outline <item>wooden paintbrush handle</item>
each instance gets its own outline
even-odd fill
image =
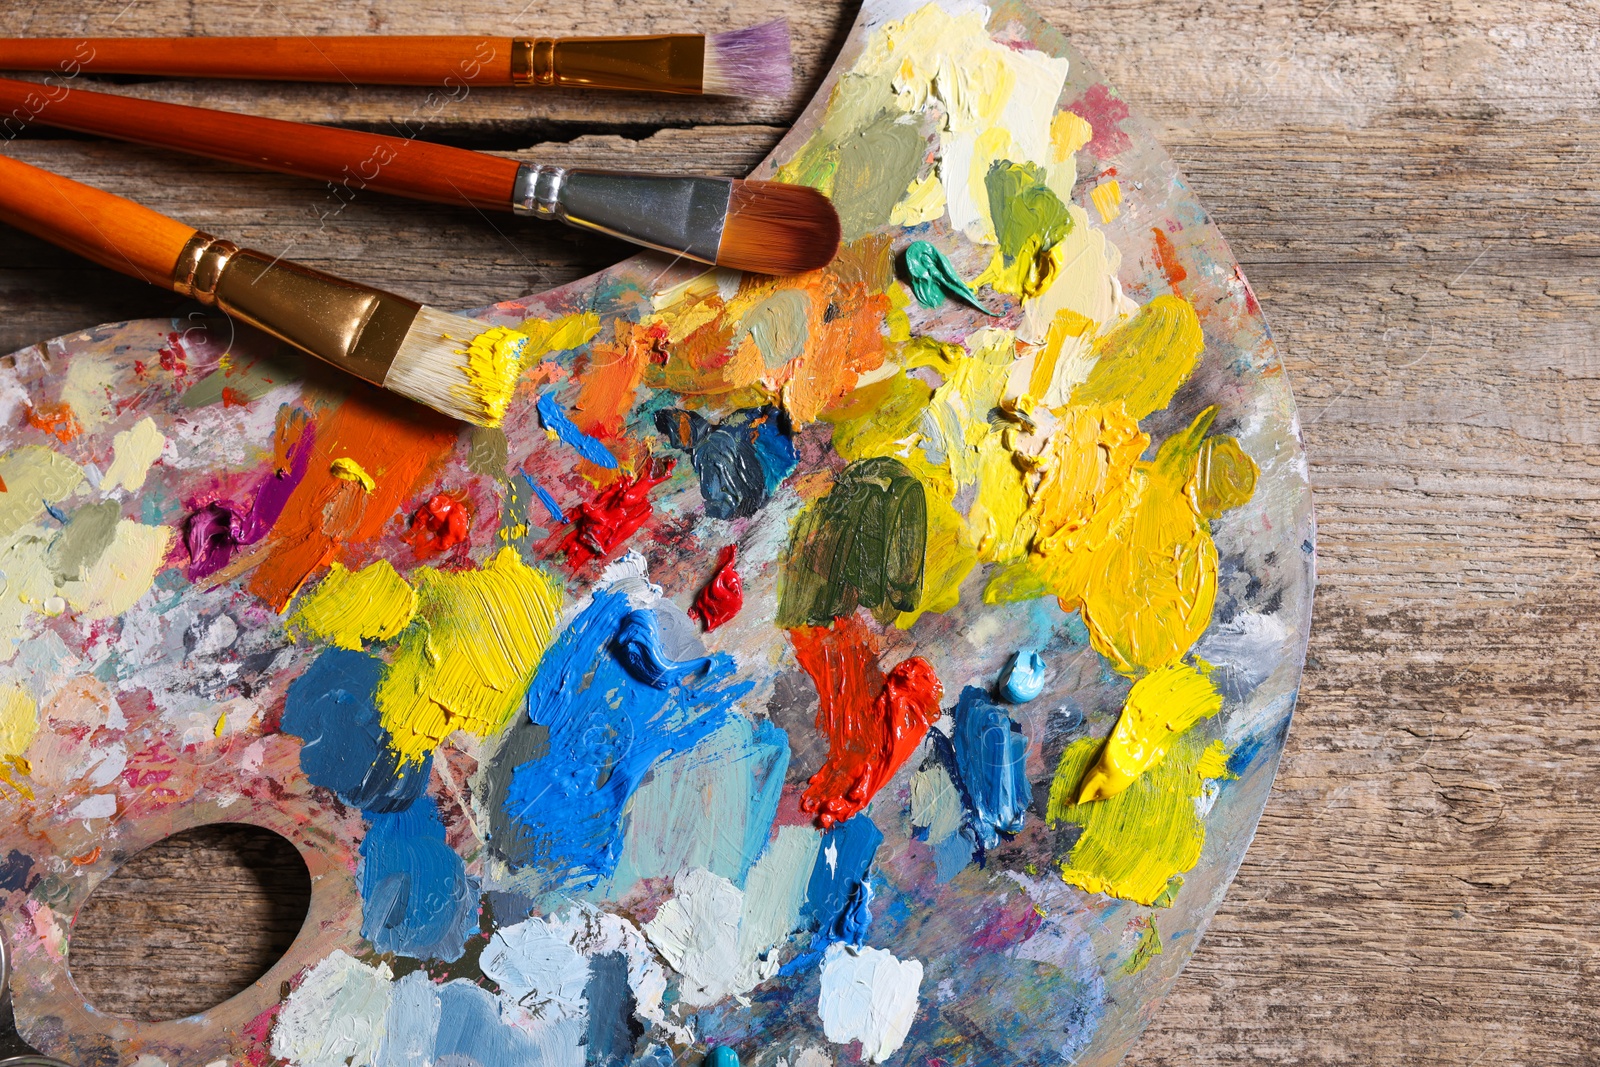
[[[441,36],[383,37],[333,37],[70,38],[0,38],[0,70],[53,70],[69,78],[83,72],[365,84],[433,85],[450,90],[468,84],[512,85],[512,39],[508,37]]]
[[[341,202],[364,190],[503,211],[510,208],[518,165],[514,160],[405,138],[351,131],[66,88],[0,78],[0,129],[8,133],[19,115],[43,124],[329,181]]]
[[[0,155],[0,220],[111,269],[169,289],[174,289],[173,270],[196,229],[122,198]]]

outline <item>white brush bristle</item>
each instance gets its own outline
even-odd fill
[[[498,425],[499,417],[492,404],[468,375],[468,349],[473,340],[491,328],[483,322],[424,306],[418,313],[391,365],[383,387],[454,418],[482,426]]]
[[[702,82],[705,94],[753,97],[777,97],[789,93],[793,78],[790,38],[786,19],[781,18],[754,27],[708,36]]]

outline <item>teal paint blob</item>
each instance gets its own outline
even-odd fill
[[[937,247],[926,241],[917,241],[908,246],[903,255],[903,262],[909,285],[918,302],[928,308],[936,307],[948,299],[956,299],[992,316],[996,314],[983,305],[969,286],[961,279],[948,259]]]
[[[717,1046],[710,1051],[705,1061],[706,1067],[739,1067],[739,1057],[734,1050],[726,1046]]]

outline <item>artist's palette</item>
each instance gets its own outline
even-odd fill
[[[1116,95],[1029,9],[870,1],[825,89],[758,175],[819,185],[836,198],[848,243],[828,270],[780,280],[701,272],[647,255],[557,291],[493,306],[482,317],[528,333],[526,373],[503,431],[468,430],[314,368],[209,318],[109,326],[18,353],[0,375],[0,805],[0,891],[22,1033],[46,1052],[77,1063],[489,1064],[697,1064],[717,1044],[758,1065],[1113,1063],[1130,1045],[1220,903],[1265,804],[1298,684],[1313,584],[1313,524],[1292,399],[1250,288],[1176,169]],[[74,912],[120,861],[171,832],[212,821],[254,822],[295,842],[315,878],[310,918],[287,956],[247,992],[194,1019],[144,1025],[88,1008],[67,972]]]

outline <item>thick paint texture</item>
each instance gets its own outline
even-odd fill
[[[601,589],[547,650],[527,690],[529,720],[547,732],[547,752],[513,770],[504,805],[504,826],[496,836],[508,860],[520,866],[537,862],[558,885],[590,883],[613,872],[621,848],[623,809],[647,773],[664,755],[691,750],[721,725],[749,686],[732,680],[733,661],[723,654],[709,657],[702,672],[659,688],[639,680],[615,655],[616,637],[632,607],[625,593]]]
[[[424,795],[402,810],[366,813],[370,825],[361,846],[362,935],[378,951],[419,959],[456,960],[462,956],[466,939],[477,930],[478,885],[466,875],[462,858],[446,843],[444,827],[433,799]]]
[[[1208,718],[1221,710],[1223,700],[1205,668],[1179,662],[1159,669],[1141,678],[1130,690],[1121,714],[1096,763],[1083,780],[1077,797],[1080,804],[1111,797],[1121,792],[1162,760],[1175,739],[1203,718]]]
[[[767,406],[735,412],[720,424],[713,424],[695,412],[673,408],[656,414],[656,427],[674,446],[687,452],[699,480],[707,516],[722,519],[752,516],[762,509],[796,464],[797,456],[786,418],[778,407]]]
[[[376,482],[368,472],[356,461],[348,457],[339,457],[330,464],[330,472],[336,477],[359,485],[369,493],[376,488]]]
[[[823,834],[806,892],[802,915],[816,931],[816,941],[823,944],[843,939],[846,933],[846,918],[865,880],[884,837],[882,833],[866,814],[859,814],[833,827]]]
[[[370,813],[405,810],[423,793],[431,771],[431,754],[418,763],[404,760],[395,750],[390,736],[380,723],[374,698],[386,667],[380,659],[360,652],[335,648],[324,651],[288,688],[281,728],[284,733],[303,739],[299,765],[311,783],[331,790],[346,803]]]
[[[160,456],[167,439],[157,428],[153,419],[146,417],[127,430],[119,431],[113,438],[114,457],[101,479],[101,490],[107,493],[120,487],[134,493],[142,489],[151,467]]]
[[[743,607],[743,584],[735,565],[737,548],[730,544],[723,547],[719,555],[717,567],[710,581],[697,593],[689,613],[690,617],[702,623],[709,633],[732,619]]]
[[[469,541],[472,522],[471,512],[465,502],[448,493],[436,493],[413,512],[406,538],[419,558],[426,561]]]
[[[385,1024],[393,989],[393,973],[386,963],[371,967],[336,949],[308,971],[280,1010],[272,1029],[271,1055],[304,1067],[348,1067],[352,1064],[375,1064],[387,1029]]]
[[[836,619],[832,626],[791,629],[790,635],[797,662],[813,679],[820,701],[816,725],[829,744],[828,757],[822,768],[811,777],[801,801],[801,810],[815,814],[824,830],[861,812],[918,747],[937,714],[943,689],[930,664],[916,656],[897,664],[885,678],[878,668],[875,639],[856,616]]]
[[[239,548],[257,543],[272,530],[309,469],[317,437],[315,424],[303,418],[280,420],[280,433],[293,435],[289,442],[280,441],[285,460],[259,481],[248,504],[242,505],[223,500],[197,505],[185,522],[184,539],[190,561],[188,573],[192,582],[210,576],[228,565]]]
[[[632,474],[625,474],[590,501],[581,503],[573,520],[575,526],[564,541],[569,563],[576,568],[592,560],[608,559],[651,517],[649,491],[670,477],[672,464],[667,462],[658,473],[652,466]]]
[[[503,548],[480,570],[450,571],[421,568],[412,577],[417,599],[416,622],[403,633],[376,697],[384,728],[390,732],[396,750],[408,761],[419,761],[455,729],[486,737],[501,730],[523,701],[523,694],[555,629],[560,607],[560,589],[550,576],[524,564],[514,548]]]
[[[954,714],[953,745],[957,769],[975,810],[977,827],[985,849],[998,846],[1001,834],[1014,835],[1022,831],[1026,812],[1032,801],[1032,788],[1025,771],[1028,742],[1020,727],[1005,710],[992,703],[982,689],[970,686],[963,689]]]
[[[613,643],[615,654],[635,679],[655,689],[663,689],[692,680],[694,676],[703,674],[712,668],[708,656],[682,661],[674,659],[664,646],[660,620],[656,611],[650,608],[632,610],[623,617]]]
[[[584,432],[566,415],[553,391],[547,390],[540,395],[536,406],[541,422],[547,433],[568,445],[583,459],[603,469],[617,469],[618,461],[602,442]]]
[[[911,242],[902,255],[907,282],[918,302],[924,307],[936,308],[950,298],[988,314],[992,314],[957,272],[946,255],[929,241]]]
[[[399,635],[415,616],[418,606],[416,593],[387,560],[381,559],[356,572],[351,572],[338,563],[332,565],[326,577],[302,601],[289,622],[290,632],[307,635],[345,649],[360,650],[364,643],[388,641]]]
[[[492,426],[501,423],[523,367],[529,338],[526,334],[497,325],[477,335],[465,345],[465,367],[469,396],[462,398],[469,401],[468,410],[481,409],[486,423]]]
[[[1153,906],[1164,899],[1174,878],[1190,870],[1198,860],[1206,832],[1194,802],[1202,795],[1203,771],[1216,778],[1226,773],[1226,761],[1211,760],[1221,766],[1202,766],[1203,745],[1191,733],[1175,740],[1165,759],[1122,791],[1106,799],[1084,804],[1074,803],[1079,786],[1102,744],[1090,737],[1074,742],[1064,751],[1052,783],[1046,819],[1053,825],[1067,820],[1084,828],[1062,866],[1062,879],[1085,890]]]
[[[921,600],[928,529],[926,490],[901,461],[891,458],[870,458],[853,463],[841,472],[828,495],[808,507],[794,523],[779,578],[778,626],[827,626],[835,617],[852,616],[858,607],[865,607],[883,622],[917,608]]]
[[[1000,681],[1000,695],[1010,703],[1024,703],[1037,698],[1044,691],[1047,667],[1043,657],[1035,650],[1021,649],[1011,655]]]
[[[883,1063],[903,1045],[918,1011],[918,994],[924,970],[920,960],[901,960],[889,952],[876,948],[847,949],[842,943],[830,946],[823,960],[818,1010],[826,1037],[837,1045],[860,1041],[862,1057],[871,1063]]]

